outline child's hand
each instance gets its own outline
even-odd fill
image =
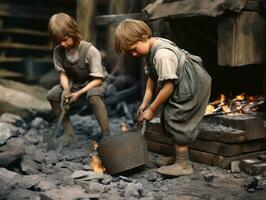
[[[69,99],[69,103],[70,103],[74,102],[78,100],[80,96],[80,94],[76,92],[72,93],[71,93],[65,97]]]
[[[152,110],[148,108],[149,109],[147,109],[142,113],[138,119],[138,121],[143,122],[141,121],[147,120],[148,121],[152,120],[155,114]]]
[[[146,108],[147,106],[147,104],[143,102],[142,103],[139,107],[137,111],[137,118],[141,117],[140,116]]]

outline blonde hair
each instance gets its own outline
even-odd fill
[[[56,13],[58,14],[54,14],[50,19],[48,25],[48,30],[50,37],[54,44],[58,44],[62,39],[69,36],[70,37],[72,37],[75,45],[79,44],[81,40],[81,35],[76,22],[73,17],[69,16],[68,14],[62,13]]]
[[[131,46],[138,42],[139,41],[147,41],[145,40],[152,37],[152,32],[151,30],[145,22],[138,20],[130,19],[126,19],[120,23],[116,29],[115,36],[115,49],[117,53],[121,53],[129,50]]]

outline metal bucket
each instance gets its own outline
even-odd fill
[[[128,132],[115,135],[109,136],[100,141],[97,149],[98,153],[103,165],[106,169],[109,174],[115,174],[138,167],[147,163],[148,159],[148,153],[146,141],[141,130],[136,129]]]

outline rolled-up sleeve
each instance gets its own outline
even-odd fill
[[[87,54],[86,62],[89,64],[90,70],[90,76],[94,77],[103,78],[106,76],[105,73],[104,69],[102,65],[101,59],[101,55],[99,51],[93,46],[91,46]]]
[[[154,58],[155,68],[157,72],[158,76],[158,81],[162,81],[174,79],[178,79],[177,74],[176,76],[177,66],[177,58],[174,52],[170,50],[166,49],[161,49],[157,51]]]
[[[53,59],[55,70],[58,72],[65,72],[64,68],[63,67],[62,58],[60,57],[59,50],[59,46],[58,46],[54,49],[53,54]]]

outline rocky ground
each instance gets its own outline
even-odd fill
[[[82,199],[109,199],[117,200],[121,199],[166,200],[220,200],[225,199],[258,200],[266,199],[266,182],[265,175],[255,176],[250,176],[242,172],[238,173],[233,173],[229,170],[222,169],[197,163],[193,163],[194,169],[194,174],[189,176],[173,178],[161,176],[155,172],[156,168],[155,161],[161,158],[161,155],[149,152],[149,162],[144,166],[123,174],[112,176],[106,173],[94,173],[90,165],[92,159],[92,155],[96,153],[93,149],[92,141],[99,136],[100,131],[94,116],[90,115],[85,116],[73,115],[71,116],[76,132],[76,137],[71,146],[64,148],[59,151],[47,151],[47,144],[43,142],[43,136],[51,132],[55,127],[55,122],[49,122],[42,118],[38,117],[27,121],[16,115],[6,113],[1,115],[0,120],[0,199],[16,200],[25,199],[36,200],[40,199],[57,200],[61,199],[65,200]],[[116,117],[111,117],[110,121],[112,132],[116,133],[120,132],[120,123],[126,118]]]

